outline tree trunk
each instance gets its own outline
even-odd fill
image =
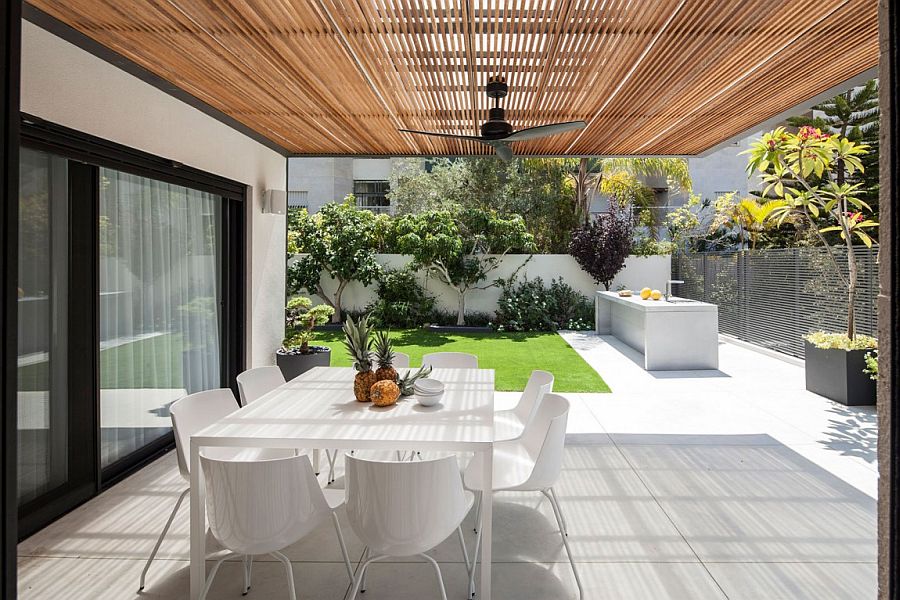
[[[458,291],[458,303],[457,326],[465,326],[465,291]]]
[[[855,297],[857,285],[857,263],[855,257],[855,252],[851,243],[847,245],[848,251],[849,283],[848,288],[848,310],[847,333],[850,340],[853,340],[855,335]]]
[[[332,307],[335,309],[331,319],[331,323],[336,324],[341,323],[342,319],[342,303],[341,305],[342,294],[348,282],[346,281],[340,281],[337,289],[334,295],[334,300]]]

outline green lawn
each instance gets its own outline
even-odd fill
[[[495,384],[498,391],[522,391],[532,370],[539,369],[551,372],[555,375],[554,392],[610,392],[609,388],[603,380],[562,337],[554,333],[441,333],[420,329],[391,331],[391,336],[395,341],[395,349],[410,354],[412,366],[419,366],[423,355],[430,352],[447,351],[465,352],[478,355],[480,367],[495,369]],[[343,334],[337,331],[318,331],[313,344],[329,346],[332,350],[331,366],[350,366],[351,362],[342,344]]]

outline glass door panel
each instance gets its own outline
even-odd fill
[[[69,414],[67,376],[68,214],[68,169],[66,159],[35,150],[22,149],[20,163],[19,226],[18,268],[19,274],[17,309],[18,315],[17,397],[18,409],[18,498],[20,506],[65,485],[69,477]]]
[[[171,431],[168,406],[186,394],[221,386],[221,347],[222,197],[217,195],[111,169],[100,168],[99,247],[99,289],[101,466],[105,468],[162,438]]]

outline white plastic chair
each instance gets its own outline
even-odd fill
[[[393,367],[396,369],[409,368],[410,364],[410,356],[404,352],[395,351],[394,354]],[[376,356],[374,352],[371,353],[372,361],[376,361]],[[377,368],[377,362],[375,362],[375,366],[372,368]]]
[[[442,599],[446,600],[446,594],[439,566],[435,560],[424,553],[438,545],[456,530],[468,571],[469,561],[460,525],[473,503],[473,494],[464,490],[457,461],[455,456],[415,462],[384,462],[368,460],[346,454],[346,507],[349,522],[359,538],[366,544],[362,564],[358,567],[350,600],[354,600],[360,590],[365,591],[365,572],[372,563],[389,557],[420,556],[432,564],[436,572]]]
[[[478,368],[478,357],[472,354],[459,352],[436,352],[423,355],[422,363],[423,367],[429,365],[433,368],[469,368],[474,369]]]
[[[241,405],[245,406],[272,390],[285,383],[285,379],[280,368],[276,366],[266,366],[249,369],[238,375],[236,379],[240,395]]]
[[[549,372],[538,370],[533,370],[524,391],[515,407],[508,410],[502,410],[494,412],[494,441],[503,441],[515,439],[520,436],[536,414],[544,395],[552,391],[554,376]]]
[[[200,598],[205,599],[220,566],[228,558],[238,555],[246,557],[268,553],[285,565],[290,600],[297,600],[290,560],[280,551],[306,536],[330,518],[333,523],[351,585],[353,581],[353,573],[340,525],[335,510],[344,503],[341,490],[322,490],[307,455],[256,461],[235,461],[212,458],[201,452],[201,459],[206,487],[206,507],[211,534],[229,553],[219,558],[211,570]],[[252,562],[244,560],[245,589],[249,589]]]
[[[567,539],[568,533],[566,523],[553,487],[559,478],[564,453],[567,418],[570,406],[568,400],[558,394],[548,393],[543,398],[535,416],[528,425],[520,438],[493,444],[493,483],[488,485],[482,480],[481,459],[477,456],[468,466],[463,477],[467,488],[481,493],[499,491],[541,492],[549,501],[560,529],[560,534],[576,580],[580,598],[584,597],[582,584]],[[474,567],[481,541],[482,527],[479,526],[472,568],[470,572],[470,594],[474,589]],[[476,522],[481,523],[480,504],[476,513]]]
[[[173,403],[169,408],[175,437],[177,461],[181,477],[190,484],[190,472],[187,451],[190,446],[190,437],[197,432],[238,410],[239,406],[231,390],[226,388],[198,392],[184,397]],[[293,455],[293,450],[269,450],[249,448],[209,448],[217,456],[234,460],[255,460],[261,457],[275,457]],[[189,486],[180,495],[141,573],[139,590],[143,590],[147,573],[182,503],[190,490]]]

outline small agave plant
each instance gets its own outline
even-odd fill
[[[420,367],[416,372],[408,371],[403,377],[399,379],[398,384],[401,396],[411,396],[414,392],[415,382],[419,379],[428,377],[432,371],[432,367],[429,365]]]

